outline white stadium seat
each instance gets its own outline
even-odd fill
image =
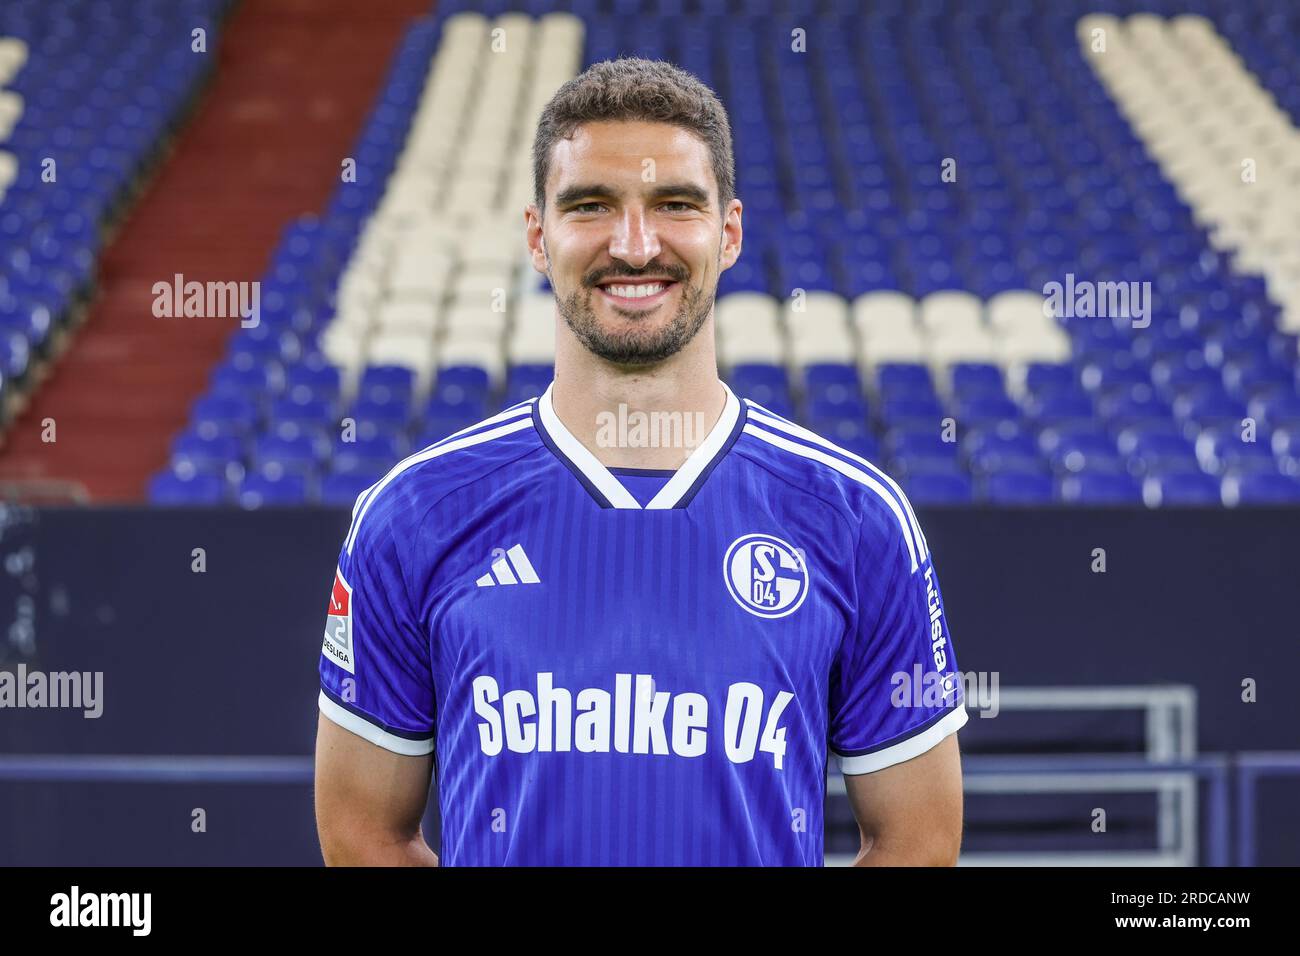
[[[866,335],[878,325],[895,327],[905,324],[914,324],[916,320],[916,302],[911,296],[901,292],[885,290],[863,293],[855,299],[851,307],[851,320],[860,333]]]
[[[862,342],[859,349],[859,363],[863,370],[871,373],[879,364],[896,362],[919,363],[926,361],[926,343],[919,333],[911,329],[907,329],[876,337]]]
[[[983,302],[972,293],[953,290],[946,290],[929,294],[918,303],[918,319],[925,330],[932,334],[950,331],[975,331],[983,326]]]
[[[718,355],[721,364],[728,367],[743,363],[785,364],[785,343],[783,337],[776,328],[756,326],[733,334],[719,334]]]

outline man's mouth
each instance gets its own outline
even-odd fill
[[[667,278],[647,279],[638,279],[616,278],[598,284],[597,288],[608,301],[625,308],[643,309],[655,306],[664,298],[676,281]]]

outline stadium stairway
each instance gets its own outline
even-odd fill
[[[429,10],[429,0],[386,0],[382,5],[360,5],[344,0],[246,0],[232,11],[218,46],[206,54],[220,59],[212,82],[101,258],[98,285],[85,322],[6,435],[0,453],[0,481],[78,480],[93,501],[141,501],[148,477],[166,462],[170,437],[181,427],[238,318],[155,318],[153,284],[182,273],[186,281],[252,281],[260,275],[287,219],[321,208],[332,192],[356,130],[380,87],[392,51],[411,19]]]

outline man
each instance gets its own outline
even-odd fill
[[[715,95],[687,73],[664,63],[627,59],[597,64],[559,90],[541,117],[534,148],[535,201],[524,213],[532,262],[554,288],[557,306],[555,381],[545,393],[407,458],[358,499],[340,559],[322,659],[316,813],[328,864],[438,864],[418,829],[433,771],[439,784],[444,864],[821,865],[827,746],[838,756],[861,833],[861,865],[953,864],[961,841],[961,777],[955,733],[967,716],[927,542],[898,486],[873,466],[731,392],[717,377],[712,314],[718,278],[740,255],[742,231],[727,117]],[[634,414],[685,437],[701,422],[693,441],[630,440]]]

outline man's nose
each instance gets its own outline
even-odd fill
[[[609,249],[611,256],[619,259],[638,269],[642,268],[659,254],[660,248],[657,235],[643,209],[630,208],[625,210],[616,225]]]

